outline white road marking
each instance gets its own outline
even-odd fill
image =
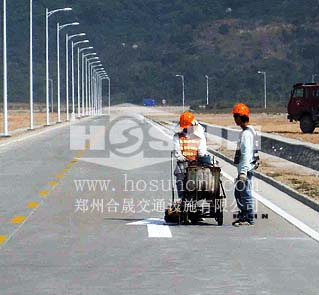
[[[147,225],[148,234],[149,238],[172,238],[172,234],[168,226],[164,225],[150,224]]]
[[[307,235],[309,236],[318,242],[319,242],[319,232],[316,231],[311,228],[307,225],[302,222],[279,207],[263,197],[261,195],[254,191],[253,194],[256,199],[261,203],[277,214],[302,231]],[[231,181],[234,182],[234,178],[228,174],[223,171],[222,174],[224,176]],[[149,121],[149,123],[155,126],[154,122]],[[167,134],[164,135],[168,136]]]
[[[319,233],[308,226],[276,205],[270,201],[261,196],[260,194],[254,191],[253,194],[254,198],[277,214],[284,218],[286,220],[293,225],[315,240],[319,242]],[[234,182],[234,178],[228,174],[224,172],[223,171],[223,176],[230,180],[230,181]]]
[[[147,219],[135,222],[129,223],[126,225],[145,225],[147,226],[148,236],[150,238],[172,238],[172,234],[168,225],[165,225],[165,223],[164,219],[154,218],[151,218]]]

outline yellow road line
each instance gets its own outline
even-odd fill
[[[27,207],[31,209],[37,208],[40,204],[41,203],[35,202],[32,202],[28,203]]]
[[[70,169],[66,168],[61,170],[63,171],[61,172],[65,173],[69,171],[69,170]]]
[[[7,239],[7,236],[0,236],[0,245],[4,243]]]
[[[19,224],[23,222],[24,222],[24,221],[26,218],[26,216],[15,216],[15,217],[11,219],[10,223],[13,224]]]
[[[45,191],[42,191],[38,194],[41,196],[45,196],[49,194],[49,191],[47,190],[43,190]]]
[[[50,184],[49,185],[53,187],[57,185],[59,183],[56,181],[52,181],[48,183]]]
[[[63,174],[58,174],[55,176],[57,179],[61,179],[64,178],[65,175]]]
[[[73,167],[75,165],[73,163],[69,163],[68,165],[67,163],[67,167]]]

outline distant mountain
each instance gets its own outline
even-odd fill
[[[141,103],[143,98],[150,97],[160,100],[164,97],[170,103],[179,103],[181,99],[181,82],[174,75],[185,74],[186,103],[191,104],[205,103],[206,95],[205,74],[210,76],[210,86],[211,100],[219,106],[226,106],[236,101],[241,100],[257,106],[262,104],[263,90],[263,77],[257,74],[258,70],[267,71],[268,81],[268,99],[273,104],[286,104],[292,84],[298,81],[310,81],[312,74],[319,72],[319,0],[266,1],[246,0],[237,1],[205,0],[96,0],[90,1],[78,0],[48,1],[34,1],[35,71],[35,95],[38,101],[44,101],[45,78],[44,31],[44,10],[47,6],[51,9],[69,6],[73,7],[73,12],[61,13],[50,18],[50,75],[56,84],[56,43],[55,28],[57,20],[61,23],[77,21],[81,22],[81,27],[69,29],[69,33],[85,32],[104,63],[112,79],[113,102],[128,102]],[[9,101],[28,101],[28,1],[16,0],[8,2],[9,48]],[[61,57],[62,85],[64,89],[64,37],[61,33]],[[62,99],[66,97],[62,88]]]

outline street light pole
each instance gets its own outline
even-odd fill
[[[103,97],[103,90],[102,88],[103,84],[103,80],[107,79],[108,81],[108,115],[110,115],[111,98],[110,97],[110,78],[106,73],[105,71],[102,71],[101,80],[101,87],[100,91],[101,101]],[[101,103],[101,109],[103,110],[102,100]]]
[[[184,75],[176,75],[176,77],[180,77],[182,81],[182,97],[183,109],[183,113],[185,109],[185,86],[184,79]]]
[[[92,54],[88,54],[86,55],[82,54],[81,58],[81,71],[82,75],[81,84],[82,94],[81,92],[82,98],[82,116],[85,116],[85,108],[87,108],[87,106],[85,106],[85,92],[84,77],[85,71],[84,60],[85,56],[91,55]],[[87,50],[90,50],[94,48],[91,45],[90,47],[86,47],[79,50],[79,54]]]
[[[108,89],[108,115],[110,115],[111,99],[111,84],[110,77],[105,77],[108,81],[109,86]]]
[[[73,9],[71,8],[58,9],[51,11],[49,11],[47,7],[46,9],[46,125],[50,125],[49,108],[49,17],[58,12],[63,11],[70,11]]]
[[[92,62],[89,67],[90,71],[91,79],[90,78],[91,90],[91,100],[93,111],[93,115],[96,115],[96,106],[95,87],[96,87],[95,82],[95,75],[94,68],[98,67],[96,66],[101,66],[101,65],[100,61],[95,61],[97,62]]]
[[[100,91],[101,99],[102,101],[103,95],[103,80],[107,79],[108,81],[108,115],[110,115],[111,99],[111,93],[110,78],[105,71],[104,68],[100,70],[99,73],[101,76],[101,87]],[[101,101],[101,108],[103,111],[103,105]]]
[[[72,40],[72,119],[75,119],[75,88],[74,67],[74,47],[78,46],[78,45],[83,43],[87,43],[90,41],[88,40],[83,40],[81,41],[75,42],[75,44]],[[79,96],[78,99],[78,115],[79,113],[79,100]]]
[[[60,31],[65,28],[71,26],[75,26],[80,24],[78,22],[74,22],[74,23],[65,24],[60,26],[59,22],[58,24],[57,22],[57,89],[57,97],[58,115],[58,123],[61,123],[61,98],[60,79]]]
[[[264,107],[266,110],[267,106],[267,76],[265,71],[258,71],[257,73],[259,74],[263,74],[264,78]]]
[[[67,33],[66,35],[66,41],[65,39],[66,45],[66,116],[67,116],[66,120],[69,121],[69,69],[68,71],[69,65],[69,51],[68,47],[69,43],[69,37]]]
[[[90,54],[83,55],[83,60],[85,60],[85,99],[86,111],[86,115],[89,115],[89,106],[90,108],[88,97],[88,66],[88,62],[93,59],[97,59],[98,58],[94,57],[90,59],[87,58],[90,56],[96,56],[96,53],[88,53]]]
[[[30,84],[29,88],[30,94],[30,128],[28,129],[33,130],[34,128],[34,124],[33,105],[33,0],[30,0],[30,44]]]
[[[78,91],[77,95],[78,101],[78,117],[80,120],[81,116],[81,107],[80,103],[81,105],[80,96],[80,49],[78,46],[77,51],[77,75],[78,81],[77,85]]]
[[[88,97],[89,111],[89,115],[92,115],[92,110],[93,104],[91,99],[92,97],[92,77],[91,66],[90,61],[93,60],[97,60],[100,58],[96,57],[94,57],[87,60],[88,64]]]
[[[8,135],[9,137],[8,126],[8,109],[7,102],[8,98],[7,83],[7,24],[6,9],[7,5],[6,0],[3,0],[3,103],[4,123],[4,132],[3,136],[7,137]]]
[[[206,90],[207,96],[206,105],[209,105],[209,76],[207,75],[205,75],[206,81]]]
[[[83,33],[78,33],[80,34],[76,34],[69,36],[70,35],[66,34],[66,99],[67,117],[67,121],[71,120],[70,119],[69,116],[69,41],[74,38],[77,37],[85,36],[87,34]],[[73,106],[75,104],[72,104],[72,108]]]

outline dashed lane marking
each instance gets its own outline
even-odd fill
[[[40,204],[39,202],[31,202],[29,203],[28,203],[27,207],[31,209],[37,208]]]
[[[2,245],[5,241],[6,243],[7,237],[7,236],[0,236],[0,245]]]
[[[31,202],[27,204],[27,208],[32,209],[28,216],[17,216],[13,217],[10,221],[10,223],[14,224],[18,224],[18,227],[8,236],[0,235],[0,250],[17,234],[22,227],[34,214],[38,209],[44,203],[44,199],[42,199],[41,202]],[[62,173],[56,175],[56,178],[63,178],[65,173],[69,171],[69,168],[64,168]],[[51,192],[48,190],[44,190],[39,192],[39,196],[43,196],[42,197],[46,196]],[[58,181],[52,181],[48,183],[52,188],[53,191],[57,184],[58,186]],[[73,158],[69,164],[66,165],[69,167],[73,167],[74,163],[78,162],[78,159]],[[78,153],[79,158],[81,158],[84,154],[86,150],[85,148],[84,150]],[[10,144],[10,142],[9,142],[0,146],[0,147],[5,146]],[[11,142],[18,142],[24,140],[16,140]],[[32,137],[34,136],[29,136]]]
[[[46,196],[50,193],[49,192],[48,190],[46,190],[39,192],[39,195],[42,196]]]
[[[49,185],[53,187],[54,187],[59,184],[58,183],[57,181],[52,181],[48,183],[50,184]]]
[[[26,216],[17,216],[13,217],[10,221],[11,224],[20,224],[24,222],[26,218]]]

